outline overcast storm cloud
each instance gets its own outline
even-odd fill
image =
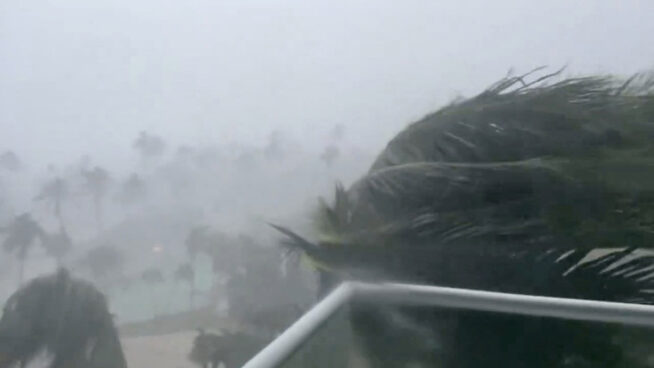
[[[35,164],[44,165],[50,160],[71,159],[88,152],[108,165],[128,158],[130,139],[141,130],[155,131],[176,144],[263,143],[272,130],[280,129],[309,146],[324,139],[334,124],[347,125],[350,140],[363,147],[378,149],[401,127],[460,94],[471,95],[504,75],[511,68],[521,72],[540,65],[567,66],[569,72],[630,73],[653,66],[654,45],[646,38],[654,33],[654,24],[646,19],[654,10],[651,1],[544,1],[537,4],[521,1],[234,1],[151,1],[66,0],[60,1],[3,1],[0,10],[0,148],[17,150]]]

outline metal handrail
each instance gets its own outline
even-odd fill
[[[654,327],[654,306],[646,305],[611,302],[514,294],[454,288],[393,283],[377,284],[350,282],[343,284],[303,316],[247,363],[242,368],[273,368],[284,362],[340,308],[352,301],[404,305],[444,307],[464,309],[576,320]]]

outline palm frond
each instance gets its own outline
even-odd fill
[[[571,78],[552,83],[558,72],[538,79],[533,83],[525,83],[522,77],[510,77],[502,80],[474,98],[448,106],[412,124],[394,138],[373,164],[371,172],[385,167],[413,162],[433,161],[446,162],[490,162],[524,160],[531,158],[551,155],[569,157],[591,154],[604,147],[622,147],[649,146],[654,133],[654,84],[651,72],[637,75],[625,81],[609,76]]]

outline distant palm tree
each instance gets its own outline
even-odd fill
[[[46,183],[41,189],[40,193],[35,198],[35,200],[44,201],[48,202],[52,206],[54,214],[58,221],[60,226],[64,228],[64,222],[62,214],[62,202],[67,198],[69,193],[68,186],[64,179],[58,177]]]
[[[106,170],[98,166],[97,166],[92,169],[83,169],[82,174],[85,180],[86,187],[92,197],[95,211],[95,215],[98,228],[100,231],[102,228],[102,202],[107,193],[110,182],[110,176]]]
[[[3,242],[3,250],[7,253],[14,253],[19,262],[19,284],[22,284],[24,275],[24,265],[30,249],[38,238],[42,236],[44,232],[39,224],[32,218],[30,214],[26,213],[15,218],[9,226],[2,230],[7,234]]]
[[[162,155],[166,149],[166,144],[162,138],[154,134],[147,133],[146,131],[141,131],[139,135],[135,141],[134,140],[133,146],[141,155],[143,159],[146,159],[158,157]]]
[[[188,283],[189,287],[189,308],[192,309],[194,308],[195,285],[195,273],[192,264],[188,262],[186,262],[179,265],[177,269],[175,270],[174,275],[175,280],[184,282]]]

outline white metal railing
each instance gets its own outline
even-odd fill
[[[607,323],[617,323],[636,326],[654,327],[654,306],[634,304],[537,296],[502,293],[444,287],[389,283],[379,284],[349,282],[341,285],[302,317],[248,362],[242,368],[274,368],[283,363],[329,320],[338,310],[353,300],[368,302],[409,306],[429,306],[515,314]]]

